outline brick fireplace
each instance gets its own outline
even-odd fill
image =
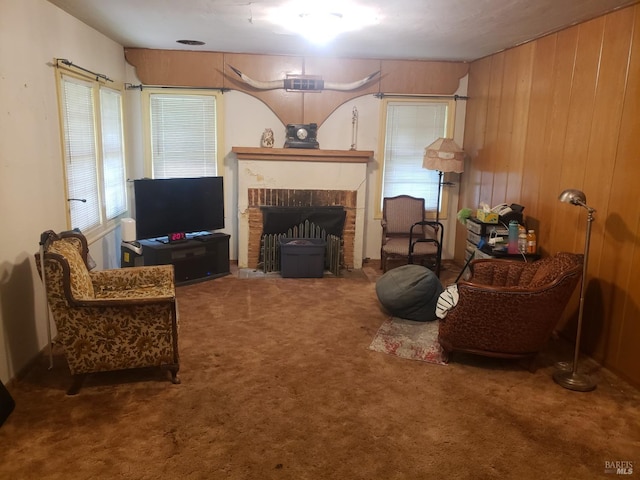
[[[343,206],[346,214],[343,236],[344,266],[348,268],[361,268],[363,255],[363,237],[366,189],[366,165],[373,155],[372,151],[354,151],[307,149],[292,149],[233,147],[238,160],[238,264],[240,268],[257,268],[260,255],[260,246],[263,224],[261,206],[279,206],[290,207]]]
[[[256,268],[259,262],[263,221],[263,212],[261,207],[270,206],[297,207],[309,207],[342,206],[346,213],[344,228],[342,232],[343,244],[343,257],[344,267],[353,268],[354,262],[354,245],[356,226],[357,191],[277,189],[265,188],[248,188],[249,203],[247,212],[249,225],[248,252],[248,262],[249,268]]]

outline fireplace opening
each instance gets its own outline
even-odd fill
[[[263,234],[264,228],[263,216],[265,211],[264,207],[294,207],[302,212],[309,208],[315,209],[319,207],[333,207],[339,212],[343,211],[347,213],[341,228],[339,223],[336,232],[340,242],[327,242],[331,249],[339,249],[338,266],[334,265],[330,270],[334,272],[342,268],[348,269],[353,268],[354,262],[356,239],[356,224],[358,191],[348,190],[274,189],[270,188],[247,188],[248,204],[246,215],[248,229],[247,264],[249,268],[264,269],[263,261],[274,263],[267,266],[268,271],[278,271],[279,267],[278,259],[272,260],[264,257],[264,243],[270,241],[276,245],[278,240],[272,236],[286,234],[291,225],[271,227],[267,226],[270,231],[276,233],[268,233],[273,237],[268,237]],[[297,236],[306,229],[311,231],[311,222],[305,217],[296,219],[295,231]],[[333,232],[331,225],[327,225],[323,220],[321,228],[326,228]],[[268,247],[273,250],[274,246]]]
[[[281,239],[288,238],[321,239],[325,241],[325,270],[329,270],[335,275],[339,275],[341,267],[344,263],[343,252],[343,235],[346,216],[346,212],[343,206],[261,206],[263,225],[259,264],[265,273],[280,271],[281,253]]]
[[[307,206],[303,207],[291,206],[261,206],[263,217],[263,234],[272,234],[283,233],[291,228],[307,221],[311,222],[333,235],[342,236],[346,216],[346,212],[343,206]]]

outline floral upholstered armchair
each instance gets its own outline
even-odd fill
[[[71,372],[75,379],[67,394],[77,393],[86,373],[155,366],[164,367],[170,371],[173,383],[179,383],[178,326],[173,270],[171,265],[153,266],[106,270],[91,272],[88,267],[88,246],[85,238],[81,233],[69,232],[58,234],[49,230],[41,235],[42,256],[44,260],[44,280],[48,301],[58,333],[57,341],[62,347]],[[36,263],[41,276],[41,254],[36,254]]]
[[[470,263],[472,277],[446,289],[440,297],[439,303],[445,298],[453,287],[457,302],[445,301],[456,305],[439,315],[440,319],[438,340],[444,351],[447,360],[452,352],[459,351],[487,356],[507,358],[530,358],[530,370],[534,371],[536,354],[545,346],[570,299],[581,276],[583,264],[583,255],[562,252],[531,263],[509,260],[487,259],[475,260]]]

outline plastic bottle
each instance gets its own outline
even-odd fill
[[[522,254],[528,253],[527,252],[527,234],[525,233],[520,233],[518,239],[518,252]]]
[[[518,254],[518,240],[519,232],[518,221],[513,220],[509,223],[508,234],[508,254]]]
[[[528,232],[526,238],[527,244],[527,248],[526,253],[531,254],[535,254],[537,249],[537,240],[536,235],[534,230],[528,230]]]

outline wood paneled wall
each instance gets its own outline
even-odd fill
[[[566,187],[585,191],[588,204],[597,210],[592,230],[582,341],[583,350],[614,371],[640,386],[640,205],[640,6],[635,5],[472,63],[470,67],[464,148],[470,155],[463,178],[459,207],[476,208],[481,201],[493,205],[504,202],[523,204],[528,227],[536,229],[540,250],[546,255],[561,251],[582,252],[584,248],[587,212],[582,208],[559,202],[557,197]],[[574,339],[579,295],[577,291],[561,328],[567,338]],[[456,258],[463,258],[465,233],[460,227],[456,237]]]

